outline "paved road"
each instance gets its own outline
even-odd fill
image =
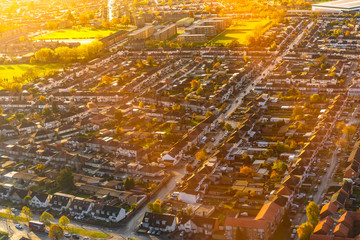
[[[129,219],[124,225],[117,229],[110,232],[117,234],[127,237],[131,238],[144,239],[151,239],[150,236],[136,233],[137,227],[141,222],[144,215],[147,210],[147,206],[146,203],[143,207],[138,210],[136,214]],[[180,168],[180,169],[172,171],[173,175],[173,176],[169,181],[164,187],[160,189],[158,193],[151,197],[150,201],[152,202],[156,200],[157,199],[164,200],[168,195],[170,193],[174,190],[176,186],[176,182],[180,182],[182,177],[185,175],[185,169],[184,167]]]
[[[236,97],[237,102],[234,101],[229,109],[223,114],[218,117],[218,120],[221,121],[228,117],[237,107],[241,105],[243,97],[252,90],[257,83],[262,80],[263,77],[268,75],[274,68],[276,63],[280,62],[282,60],[283,56],[287,54],[287,51],[284,51],[284,53],[277,57],[273,64],[272,64],[262,71],[260,75],[251,82],[254,84],[251,84],[240,93]],[[137,227],[140,223],[146,210],[146,206],[144,206],[127,222],[124,225],[114,232],[130,238],[147,239],[152,239],[155,237],[146,235],[138,234],[136,232]],[[157,197],[162,201],[175,187],[177,182],[184,176],[185,172],[184,167],[177,174],[175,171],[175,176],[170,180],[166,186],[159,191],[159,193],[152,197],[150,201],[154,201]],[[291,49],[300,41],[304,34],[304,32],[300,33],[290,45],[289,43],[288,49]],[[219,143],[223,136],[224,132],[219,132],[215,138],[215,146]],[[311,22],[308,26],[311,26]]]
[[[224,120],[228,118],[231,114],[234,111],[242,104],[244,96],[245,96],[254,89],[255,86],[270,73],[272,72],[275,67],[277,63],[281,62],[283,58],[286,54],[288,54],[291,49],[298,44],[303,37],[305,33],[303,30],[292,42],[288,45],[287,50],[283,51],[283,53],[276,57],[273,64],[271,64],[262,71],[247,87],[240,92],[235,98],[237,102],[232,103],[230,108],[221,116],[222,120]],[[311,28],[312,24],[313,25],[313,21],[303,28],[306,29]]]
[[[95,227],[91,225],[83,224],[78,223],[74,221],[72,224],[76,227],[86,228],[86,229],[98,231],[104,231],[109,233],[112,235],[112,239],[123,239],[127,237],[129,238],[146,239],[156,239],[156,237],[147,235],[137,234],[136,231],[138,224],[140,224],[144,214],[147,210],[146,204],[138,210],[136,214],[129,219],[126,223],[120,227],[116,229],[111,229],[99,227]],[[236,97],[237,102],[232,104],[230,108],[223,114],[219,116],[218,120],[222,121],[226,119],[236,108],[242,104],[243,97],[253,89],[255,85],[271,72],[274,68],[276,63],[280,62],[284,56],[289,52],[285,50],[282,54],[275,59],[274,64],[272,64],[263,70],[259,76],[254,79],[250,85],[239,93]],[[181,169],[172,171],[174,175],[164,187],[160,189],[158,193],[151,197],[150,201],[153,201],[157,199],[163,200],[174,190],[176,186],[176,182],[179,182],[186,172],[183,166]],[[298,35],[296,39],[288,46],[288,50],[294,46],[300,41],[304,34],[303,32]],[[11,228],[14,229],[14,233],[20,236],[26,234],[27,236],[27,230],[25,229],[21,231],[16,230],[14,226],[10,225]],[[215,146],[219,143],[223,136],[224,132],[219,132],[216,137]],[[43,239],[47,239],[47,235],[43,236],[39,236]],[[2,225],[0,222],[0,228],[8,225]],[[307,26],[311,26],[311,23]]]
[[[313,196],[314,202],[315,202],[320,206],[321,206],[324,196],[326,192],[330,185],[334,185],[332,179],[336,169],[338,157],[338,153],[339,149],[337,146],[328,162],[330,165],[328,169],[326,170],[325,175],[324,175],[320,178],[322,182],[318,186],[318,192],[316,192]],[[348,122],[350,123],[354,121],[358,112],[359,108],[359,106],[357,106],[352,114],[350,119]],[[299,225],[303,223],[307,220],[306,214],[302,214],[297,223]],[[346,137],[343,133],[342,138]],[[295,238],[298,239],[298,236]]]

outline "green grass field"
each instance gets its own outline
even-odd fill
[[[1,79],[5,79],[12,80],[14,76],[15,77],[19,77],[23,74],[28,70],[32,68],[38,71],[42,74],[39,75],[46,75],[49,71],[59,69],[61,66],[58,64],[38,64],[34,65],[28,64],[17,64],[15,65],[0,65],[0,81]]]
[[[268,25],[271,22],[268,20],[263,20],[259,21],[238,21],[233,23],[233,25],[228,28],[222,33],[213,39],[211,42],[225,44],[227,44],[233,41],[233,40],[237,40],[240,44],[246,44],[247,42],[247,37],[252,34],[252,33],[257,27],[264,26]]]
[[[65,29],[56,31],[37,37],[33,40],[43,40],[62,39],[100,39],[118,31],[122,29],[110,30],[93,30],[89,28],[83,28],[79,30],[67,29]]]

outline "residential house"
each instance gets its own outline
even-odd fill
[[[51,199],[50,201],[50,205],[51,209],[55,210],[60,212],[68,209],[70,206],[75,196],[67,194],[61,193],[55,193]]]
[[[176,230],[177,222],[177,218],[175,215],[169,214],[162,214],[150,212],[146,212],[143,219],[141,224],[142,228],[159,231],[166,232],[173,232]]]
[[[50,203],[51,195],[44,193],[33,193],[30,195],[31,197],[30,203],[29,201],[30,206],[38,208],[46,208],[48,207]]]
[[[95,201],[91,199],[87,199],[78,197],[75,197],[72,202],[69,208],[70,214],[73,216],[86,216],[91,213],[90,212],[93,206]]]
[[[106,205],[104,204],[97,203],[93,205],[93,206],[90,213],[92,217],[96,220],[110,222],[118,222],[125,218],[126,217],[126,213],[125,209],[113,206]]]

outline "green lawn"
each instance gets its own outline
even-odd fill
[[[93,30],[89,28],[83,28],[79,30],[67,29],[65,29],[56,31],[37,37],[33,40],[41,40],[62,39],[100,39],[118,31],[122,29],[106,30],[99,30],[97,29]]]
[[[21,216],[16,216],[16,217],[12,214],[11,214],[0,212],[0,218],[4,219],[15,220],[13,221],[23,222],[27,222],[30,221],[26,218]]]
[[[68,232],[74,233],[85,236],[88,236],[94,238],[107,238],[109,235],[105,233],[102,232],[88,231],[84,229],[77,228],[71,227],[66,227],[65,230],[70,231]]]
[[[258,27],[262,27],[267,25],[271,22],[268,20],[262,20],[258,21],[238,21],[233,23],[233,25],[228,28],[222,33],[213,39],[211,42],[225,44],[227,44],[233,41],[233,40],[237,40],[240,44],[246,44],[247,42],[247,37],[252,34],[253,31]]]
[[[59,69],[61,66],[58,64],[38,64],[34,65],[28,64],[17,64],[15,65],[0,65],[0,80],[6,79],[11,80],[15,77],[19,77],[23,74],[28,70],[32,68],[35,70],[40,72],[40,75],[46,75],[49,71]]]

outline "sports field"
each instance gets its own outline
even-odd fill
[[[61,66],[58,64],[38,64],[34,65],[28,64],[18,64],[14,65],[0,65],[0,80],[6,79],[10,81],[15,77],[19,77],[23,75],[26,71],[32,68],[40,73],[40,75],[45,75],[51,71],[51,70],[55,70],[60,68]]]
[[[233,40],[237,40],[240,44],[246,44],[248,36],[252,36],[251,35],[256,28],[266,27],[271,22],[268,20],[261,20],[257,21],[256,20],[252,21],[238,21],[233,23],[233,25],[228,28],[222,33],[213,39],[211,42],[218,43],[227,44],[233,41]]]

